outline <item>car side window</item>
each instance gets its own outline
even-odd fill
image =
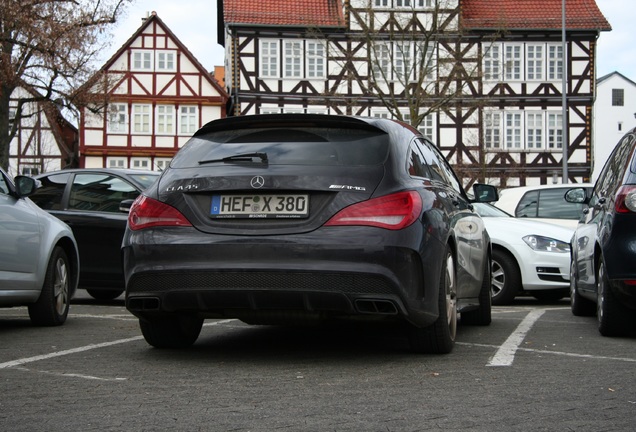
[[[520,201],[515,212],[516,217],[533,217],[544,218],[567,219],[579,219],[583,208],[583,204],[571,203],[565,201],[565,194],[569,188],[556,188],[527,192]]]
[[[426,161],[430,175],[429,177],[433,180],[448,183],[444,171],[440,165],[440,161],[431,146],[427,145],[427,142],[422,140],[423,141],[418,141],[419,146]]]
[[[537,212],[539,191],[530,191],[525,194],[520,200],[515,211],[515,217],[537,217]]]
[[[624,137],[618,144],[608,159],[600,175],[594,195],[604,195],[608,193],[613,193],[621,183],[626,170],[629,169],[629,157],[634,136],[630,134]]]
[[[120,213],[119,207],[122,200],[134,199],[140,194],[131,184],[118,177],[106,174],[77,174],[72,184],[69,202],[69,208],[75,210],[94,211]]]
[[[463,194],[463,190],[452,169],[437,148],[429,140],[421,140],[420,143],[424,153],[424,155],[432,171],[435,171],[435,178],[448,184],[456,191],[461,194]]]
[[[408,163],[408,171],[411,176],[430,178],[431,176],[430,172],[428,168],[426,160],[417,141],[412,143],[410,149],[410,153]]]
[[[63,210],[63,205],[62,201],[67,183],[72,173],[62,173],[39,178],[41,185],[29,198],[41,208],[47,210]]]

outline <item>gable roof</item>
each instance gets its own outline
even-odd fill
[[[636,87],[636,83],[622,74],[617,71],[615,71],[598,78],[596,81],[597,86],[603,83],[612,77],[618,77],[622,79],[630,84]]]
[[[213,76],[196,58],[178,38],[159,17],[154,10],[143,22],[139,28],[118,50],[102,67],[100,71],[107,71],[113,64],[128,48],[134,41],[138,37],[142,34],[147,27],[155,22],[177,46],[182,53],[187,57],[201,74],[211,83],[221,96],[227,97],[227,93]]]
[[[219,0],[219,6],[222,10],[225,24],[255,24],[261,26],[306,26],[329,27],[341,27],[346,25],[343,13],[342,0],[302,0],[298,1],[282,0]]]
[[[461,14],[464,28],[471,29],[493,29],[554,30],[562,28],[562,5],[564,0],[461,0]],[[566,29],[605,31],[611,30],[611,26],[599,9],[594,0],[566,0]]]

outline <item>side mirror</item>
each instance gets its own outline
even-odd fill
[[[27,176],[19,175],[15,177],[15,184],[17,196],[21,198],[29,196],[37,189],[39,182],[33,178]]]
[[[585,188],[574,188],[570,189],[566,192],[564,197],[566,202],[573,203],[581,203],[579,204],[587,203],[587,193]]]
[[[129,212],[134,201],[133,199],[127,199],[122,201],[121,201],[119,205],[119,211],[125,213],[129,213]]]
[[[477,202],[494,202],[499,199],[498,194],[496,187],[489,185],[477,183],[473,185],[473,194],[475,198],[474,201]]]

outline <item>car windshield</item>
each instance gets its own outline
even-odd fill
[[[500,209],[491,205],[484,203],[473,203],[474,208],[477,213],[482,217],[512,217],[511,215]]]
[[[389,135],[379,130],[361,130],[341,128],[302,128],[287,127],[274,129],[260,128],[213,132],[193,138],[186,144],[187,151],[180,151],[171,162],[171,168],[187,168],[199,166],[203,164],[228,163],[248,163],[276,165],[288,164],[299,165],[325,165],[358,166],[378,165],[384,161],[388,153]],[[261,157],[248,157],[244,155],[264,155]]]

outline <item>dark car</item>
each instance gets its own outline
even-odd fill
[[[41,182],[41,186],[30,197],[38,206],[65,222],[71,227],[79,248],[81,265],[79,285],[96,299],[106,300],[115,298],[122,294],[125,288],[121,258],[121,244],[127,221],[127,211],[132,203],[142,191],[158,178],[158,172],[138,170],[112,169],[69,169],[43,174],[35,177]]]
[[[584,188],[574,188],[568,191],[566,199],[571,202],[581,202],[588,205],[571,241],[572,260],[571,269],[571,308],[574,315],[581,316],[597,314],[599,332],[605,336],[615,336],[628,335],[636,329],[636,129],[624,136],[617,145],[605,164],[594,187],[590,198],[587,198]]]
[[[178,153],[158,181],[133,203],[123,244],[123,255],[126,283],[126,308],[140,319],[140,327],[147,342],[156,347],[184,347],[195,343],[205,318],[236,318],[251,324],[286,324],[351,319],[406,323],[411,346],[415,352],[447,353],[453,348],[459,311],[463,323],[486,325],[491,321],[490,280],[490,242],[482,220],[473,210],[470,201],[453,172],[438,150],[414,129],[394,121],[341,116],[280,114],[236,117],[212,121],[200,129]],[[475,196],[496,201],[497,191],[490,185],[474,185]]]

